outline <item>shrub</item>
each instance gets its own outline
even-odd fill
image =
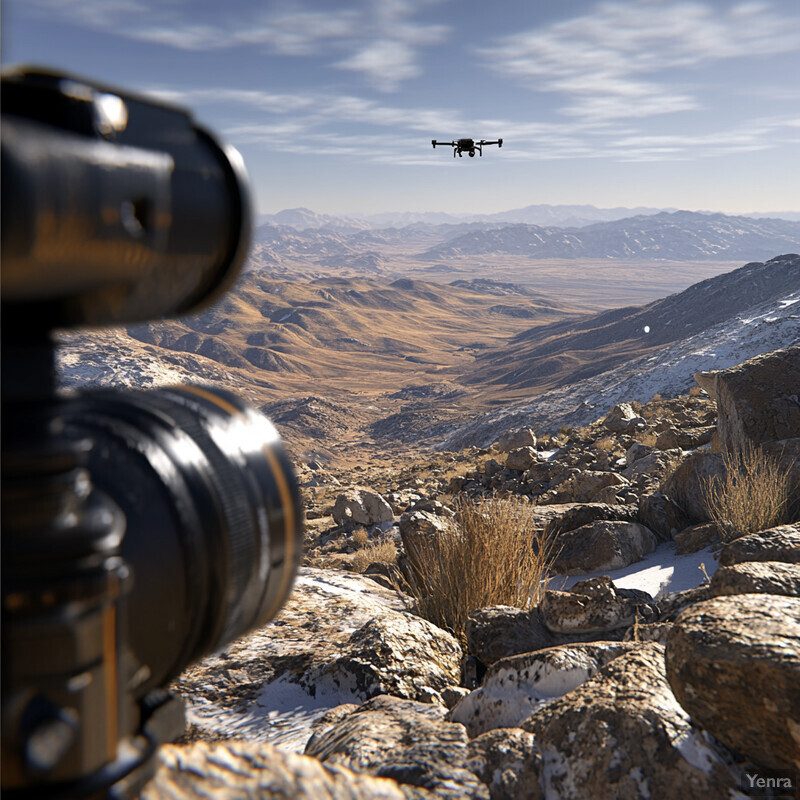
[[[722,459],[726,470],[723,478],[715,476],[703,482],[704,498],[712,520],[718,525],[726,541],[788,522],[791,485],[789,469],[781,466],[779,459],[765,455],[761,448],[749,445],[741,451],[726,453]]]
[[[451,631],[465,644],[465,622],[474,610],[493,605],[509,605],[526,609],[539,603],[554,555],[553,547],[534,526],[534,507],[520,499],[488,499],[478,502],[462,499],[455,506],[456,515],[448,533],[407,541],[408,568],[405,572],[406,590],[416,599],[416,612],[443,628]]]
[[[395,564],[397,559],[397,551],[394,543],[391,539],[371,544],[357,551],[352,558],[351,565],[354,571],[362,574],[372,563]]]
[[[366,529],[362,527],[355,529],[352,533],[353,544],[358,548],[365,548],[369,541],[369,535]]]

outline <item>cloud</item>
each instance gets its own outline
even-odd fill
[[[769,3],[746,2],[722,8],[699,2],[665,2],[658,0],[598,3],[589,14],[501,38],[479,52],[497,72],[518,78],[534,90],[559,93],[565,98],[561,110],[565,115],[582,119],[609,120],[649,116],[698,108],[702,103],[675,83],[676,70],[686,70],[725,59],[755,57],[790,52],[800,46],[800,16],[777,15]],[[663,76],[664,71],[671,71],[669,83]]]
[[[420,49],[445,41],[450,31],[446,26],[420,23],[417,18],[426,6],[439,0],[351,0],[351,6],[332,8],[320,0],[286,0],[279,9],[254,3],[250,9],[238,11],[224,3],[207,8],[198,3],[171,3],[164,0],[26,0],[26,12],[58,16],[67,21],[133,39],[186,51],[225,50],[247,46],[259,48],[269,55],[324,58],[337,68],[359,74],[372,86],[382,91],[395,91],[402,82],[421,74]],[[308,7],[315,1],[318,8]]]

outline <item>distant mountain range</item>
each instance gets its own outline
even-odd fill
[[[800,221],[681,211],[644,214],[578,227],[562,227],[488,221],[433,224],[418,222],[402,228],[371,228],[357,222],[341,220],[318,225],[324,218],[301,209],[274,215],[295,224],[264,223],[254,231],[255,253],[264,262],[276,263],[283,257],[299,258],[324,267],[345,266],[378,275],[390,249],[393,258],[401,247],[407,256],[426,262],[446,262],[450,259],[468,256],[512,255],[535,259],[629,259],[683,261],[723,260],[731,262],[768,259],[781,252],[800,252]]]
[[[300,230],[325,228],[346,230],[402,228],[414,225],[456,225],[472,222],[495,224],[524,224],[572,228],[583,227],[601,222],[610,222],[632,217],[656,215],[662,212],[673,212],[679,209],[671,208],[635,207],[598,208],[591,205],[560,205],[537,204],[490,214],[469,214],[461,215],[438,212],[390,212],[360,216],[343,216],[320,214],[303,207],[284,210],[275,214],[260,214],[256,223],[288,226]],[[759,212],[742,215],[752,219],[769,218],[800,221],[800,210],[768,213]],[[712,215],[717,212],[702,211],[697,213]]]
[[[800,222],[765,218],[731,217],[720,214],[707,215],[695,212],[679,211],[639,216],[577,228],[549,228],[520,224],[489,230],[470,232],[429,249],[422,256],[430,260],[463,255],[508,254],[539,258],[634,258],[676,260],[724,259],[728,260],[769,258],[779,251],[800,250]]]

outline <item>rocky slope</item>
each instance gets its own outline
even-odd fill
[[[188,670],[174,687],[188,699],[193,738],[218,740],[162,748],[160,771],[143,796],[145,800],[276,793],[298,798],[488,798],[502,800],[685,797],[792,797],[800,764],[800,521],[757,532],[721,546],[718,571],[712,553],[705,549],[709,581],[679,593],[662,584],[652,595],[608,578],[621,565],[635,566],[650,550],[668,559],[719,540],[720,530],[708,522],[698,478],[725,469],[721,454],[708,446],[724,430],[733,448],[751,442],[782,458],[799,480],[800,427],[793,420],[800,346],[701,379],[714,396],[699,387],[682,398],[618,406],[591,426],[542,439],[529,430],[510,430],[487,450],[455,454],[386,475],[376,488],[334,486],[319,467],[303,472],[309,513],[307,561],[294,593],[276,622]],[[560,543],[559,568],[575,579],[550,585],[538,605],[525,609],[499,605],[473,611],[462,640],[416,616],[412,600],[386,582],[394,568],[387,562],[357,565],[356,554],[378,541],[395,541],[400,572],[413,537],[446,536],[457,496],[532,498],[540,534]],[[787,405],[790,430],[770,425],[775,402]]]

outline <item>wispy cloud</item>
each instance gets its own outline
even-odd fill
[[[421,74],[420,57],[422,48],[442,42],[449,34],[447,26],[422,23],[416,18],[433,0],[351,0],[351,6],[334,8],[317,1],[318,8],[310,8],[296,0],[286,0],[279,9],[254,6],[251,10],[237,12],[222,4],[211,12],[195,3],[167,3],[160,0],[27,0],[28,8],[92,28],[107,31],[133,39],[187,51],[225,50],[252,45],[271,55],[328,58],[331,66],[360,74],[372,86],[382,91],[395,91],[402,82]]]
[[[522,80],[534,90],[560,93],[565,98],[560,111],[569,116],[582,119],[607,120],[642,117],[698,108],[702,103],[685,88],[675,85],[676,72],[728,58],[750,58],[792,51],[800,46],[800,15],[776,14],[771,3],[743,2],[726,8],[699,2],[665,2],[658,0],[601,3],[589,14],[501,38],[494,45],[479,51],[495,70]],[[672,71],[670,83],[661,77],[664,70]]]

